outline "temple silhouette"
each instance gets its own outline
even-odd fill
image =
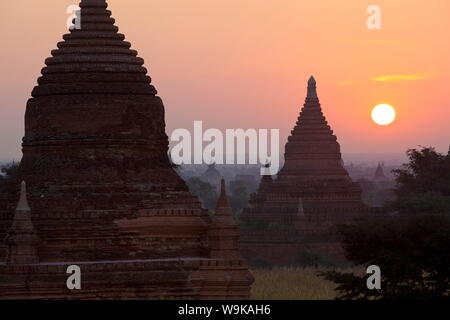
[[[361,200],[361,189],[358,183],[353,182],[343,165],[339,144],[323,114],[317,93],[316,81],[312,75],[308,82],[306,100],[285,147],[285,164],[276,177],[263,176],[256,194],[251,200],[249,208],[245,209],[241,219],[249,227],[243,231],[241,240],[244,254],[249,260],[257,258],[275,264],[297,264],[300,250],[312,250],[333,257],[340,255],[333,228],[334,224],[348,221],[372,212],[372,208],[367,207]],[[250,228],[256,224],[260,228]]]
[[[375,182],[384,182],[388,181],[388,179],[384,173],[384,167],[383,163],[378,163],[378,165],[376,169],[372,180]]]
[[[22,145],[23,155],[18,175],[11,179],[0,194],[0,299],[235,299],[248,298],[253,278],[238,251],[238,233],[222,187],[216,217],[211,218],[175,171],[168,158],[168,138],[165,132],[164,106],[143,66],[144,61],[118,31],[105,0],[81,0],[81,29],[72,29],[51,53],[27,104],[25,118],[25,134]],[[82,290],[69,290],[66,286],[68,265],[77,265],[81,268]]]
[[[221,173],[217,170],[215,162],[212,163],[207,165],[207,168],[205,172],[204,171],[200,177],[202,181],[209,183],[213,186],[217,188],[219,188],[222,178]]]

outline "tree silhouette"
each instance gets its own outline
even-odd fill
[[[389,217],[370,218],[351,225],[339,225],[338,229],[347,260],[364,268],[370,265],[376,265],[381,268],[382,290],[369,290],[366,285],[367,274],[358,274],[335,271],[321,273],[325,278],[335,282],[339,293],[338,299],[450,299],[450,215],[450,155],[444,155],[437,152],[432,148],[423,148],[419,150],[413,149],[407,151],[409,162],[395,172],[397,185],[395,191],[396,199],[388,206],[399,214]]]
[[[450,213],[450,154],[444,155],[436,152],[434,148],[429,147],[419,150],[415,149],[411,149],[407,151],[409,163],[403,165],[403,168],[393,171],[396,176],[397,187],[394,190],[396,195],[396,199],[388,205],[388,208],[403,213]]]

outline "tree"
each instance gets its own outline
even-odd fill
[[[365,267],[376,265],[381,268],[382,290],[368,290],[365,284],[367,276],[336,271],[323,273],[326,279],[336,282],[340,299],[400,299],[404,298],[427,299],[450,299],[450,216],[448,215],[450,206],[450,155],[439,154],[432,148],[423,148],[420,150],[412,149],[407,152],[410,161],[400,169],[394,171],[396,177],[395,200],[388,206],[401,214],[377,219],[373,218],[355,224],[338,226],[338,231],[342,238],[341,242],[347,259],[358,266]]]
[[[203,207],[211,211],[215,208],[218,197],[215,186],[214,186],[209,183],[203,181],[196,177],[188,179],[187,184],[191,193],[199,198],[202,203]]]
[[[434,148],[429,147],[419,150],[415,149],[411,149],[407,151],[409,162],[400,169],[393,171],[396,176],[397,187],[394,190],[397,199],[388,204],[388,208],[403,213],[450,213],[450,154],[444,155],[436,152]]]
[[[0,174],[0,183],[2,183],[7,180],[14,176],[16,173],[17,175],[20,165],[20,163],[17,163],[13,161],[13,162],[5,164],[0,167],[0,172],[3,174]]]
[[[327,257],[315,252],[308,250],[301,250],[299,254],[299,261],[303,266],[310,267],[334,267],[336,263],[334,263],[329,259]]]
[[[250,197],[245,181],[239,180],[235,180],[237,181],[232,181],[230,184],[230,205],[232,208],[234,214],[235,214],[239,213],[242,209],[247,207]]]
[[[327,280],[334,281],[337,285],[338,299],[450,299],[450,236],[450,222],[447,216],[417,216],[413,217],[391,217],[376,221],[372,219],[352,226],[348,225],[342,225],[338,227],[347,259],[364,268],[370,265],[378,265],[381,270],[381,290],[369,290],[366,285],[367,274],[358,274],[335,271],[321,273]]]

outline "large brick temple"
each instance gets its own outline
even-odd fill
[[[335,223],[347,222],[373,211],[361,201],[361,190],[358,183],[353,182],[343,165],[339,144],[323,114],[316,88],[316,80],[312,76],[308,82],[307,97],[296,124],[289,137],[285,147],[285,164],[274,180],[271,176],[263,176],[258,191],[250,202],[250,207],[245,210],[241,219],[249,225],[263,225],[265,228],[249,228],[242,236],[243,253],[249,259],[259,258],[275,264],[294,264],[298,262],[298,258],[300,250],[312,250],[325,255],[340,256],[339,248],[336,244],[333,229]]]
[[[216,211],[221,213],[211,218],[174,170],[168,158],[168,138],[165,132],[164,106],[143,66],[144,61],[118,31],[105,0],[81,0],[81,29],[72,29],[52,52],[26,106],[23,156],[18,174],[8,181],[0,193],[0,299],[213,299],[235,299],[248,298],[253,279],[238,251],[239,236],[223,191]],[[69,290],[66,285],[68,265],[78,265],[81,270],[82,290]]]

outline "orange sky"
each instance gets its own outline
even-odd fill
[[[165,104],[168,135],[176,128],[192,128],[193,120],[203,120],[206,128],[280,128],[282,145],[294,124],[306,93],[306,82],[310,74],[314,74],[318,83],[318,91],[324,111],[341,144],[344,153],[401,152],[418,145],[435,146],[442,152],[447,151],[450,140],[449,120],[450,90],[450,18],[450,1],[442,0],[239,0],[110,0],[109,5],[120,29],[145,60],[154,84]],[[0,158],[20,157],[20,140],[23,135],[23,117],[26,103],[46,58],[66,31],[66,8],[77,0],[15,0],[0,2],[0,29],[2,33],[2,49],[0,53]],[[370,118],[371,108],[379,103],[390,103],[397,109],[398,117],[393,125],[385,127],[375,125]],[[382,8],[382,31],[369,31],[366,26],[366,9],[373,3]]]

